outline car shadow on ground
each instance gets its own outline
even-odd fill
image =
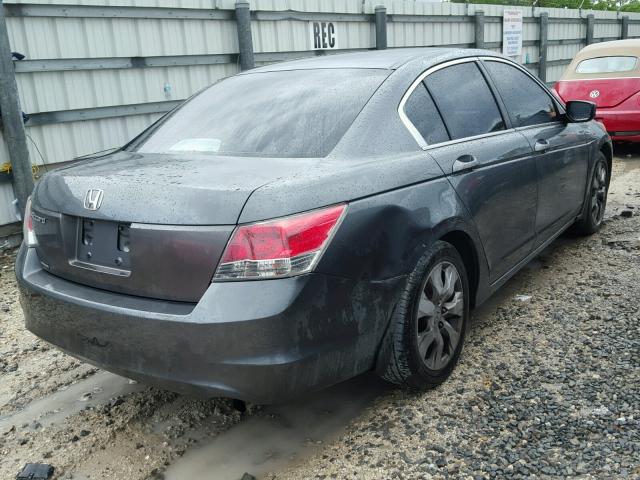
[[[168,467],[164,477],[168,480],[176,480],[186,478],[202,478],[214,471],[218,480],[239,479],[246,471],[259,478],[266,473],[275,471],[290,463],[298,464],[329,440],[339,437],[351,422],[379,400],[396,391],[395,387],[381,380],[374,373],[368,373],[325,390],[313,393],[288,404],[266,407],[260,415],[251,417],[212,440],[205,441]],[[476,330],[483,328],[503,303],[523,292],[523,285],[545,267],[545,258],[555,249],[562,249],[564,244],[573,242],[571,238],[558,240],[521,270],[480,307],[473,312],[467,340],[472,341]],[[409,398],[424,395],[425,392],[402,392]]]

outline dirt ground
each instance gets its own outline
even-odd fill
[[[53,464],[56,479],[234,479],[267,478],[271,479],[386,478],[640,478],[640,205],[640,151],[622,147],[616,157],[605,226],[591,238],[562,237],[506,285],[497,295],[475,312],[460,364],[447,384],[422,394],[396,390],[368,375],[287,405],[265,408],[251,405],[245,413],[238,412],[228,400],[203,401],[151,388],[96,369],[57,351],[25,330],[13,271],[14,251],[0,255],[0,479],[12,479],[27,461]]]

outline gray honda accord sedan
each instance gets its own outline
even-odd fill
[[[422,389],[445,381],[460,356],[470,312],[567,228],[588,235],[602,224],[611,170],[612,144],[603,127],[594,120],[595,106],[587,102],[560,103],[540,81],[513,61],[488,51],[443,49],[398,49],[316,57],[258,68],[218,82],[170,112],[123,148],[49,173],[38,184],[27,207],[24,235],[16,266],[27,329],[61,349],[109,371],[180,392],[229,397],[264,403],[278,402],[304,391],[326,387],[372,369],[393,383]]]

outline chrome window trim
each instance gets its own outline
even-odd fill
[[[404,110],[405,104],[415,89],[429,74],[450,66],[464,63],[475,62],[478,57],[469,57],[465,58],[452,60],[429,68],[418,76],[403,95],[398,107],[398,113],[402,122],[414,138],[422,150],[426,150],[433,145],[429,145],[422,136],[414,125],[407,116]],[[453,142],[453,140],[449,140],[448,142],[439,143],[434,145],[441,145]]]
[[[444,68],[455,65],[466,63],[477,62],[481,57],[475,56],[473,57],[467,57],[453,60],[442,63],[429,68],[419,75],[409,87],[402,97],[398,107],[398,113],[402,122],[418,144],[422,150],[427,150],[435,147],[439,147],[459,143],[465,141],[479,139],[497,135],[515,130],[513,128],[490,132],[473,136],[450,140],[434,144],[428,144],[407,116],[404,110],[405,104],[417,86],[429,75]],[[499,107],[496,101],[496,106]],[[486,85],[490,88],[490,85]]]
[[[524,129],[534,128],[546,125],[552,126],[561,123],[560,120],[521,127],[516,127],[458,139],[454,139],[447,141],[434,144],[428,144],[407,116],[404,110],[405,104],[417,86],[430,74],[449,66],[465,63],[481,61],[494,61],[504,63],[513,66],[521,71],[541,87],[543,91],[552,101],[555,106],[558,113],[563,114],[557,101],[542,82],[530,73],[527,69],[516,63],[509,60],[498,57],[486,56],[474,56],[457,59],[442,63],[432,67],[426,70],[415,79],[403,95],[398,107],[398,113],[402,122],[422,150],[428,150],[435,147],[439,147],[459,143],[463,141],[480,139],[497,135],[509,132],[521,131]]]
[[[422,147],[422,150],[426,151],[431,149],[438,148],[445,146],[452,145],[468,141],[482,139],[516,131],[515,129],[511,128],[477,135],[450,140],[443,142],[432,144],[426,144],[426,141],[424,147]],[[422,138],[419,132],[418,135]]]

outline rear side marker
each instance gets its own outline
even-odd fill
[[[24,241],[27,247],[33,247],[37,246],[37,240],[34,232],[33,225],[33,215],[31,203],[31,197],[29,197],[26,202],[25,209],[25,214],[23,224],[23,235]]]

